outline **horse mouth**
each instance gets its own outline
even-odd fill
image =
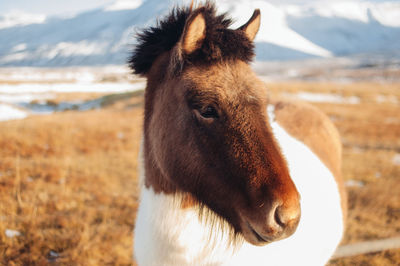
[[[246,236],[248,234],[245,234],[245,235],[246,240],[255,245],[265,245],[274,241],[273,239],[266,236],[263,236],[258,233],[251,225],[249,222],[246,222],[248,228],[251,233],[252,236],[249,240]],[[255,240],[257,241],[254,241]]]

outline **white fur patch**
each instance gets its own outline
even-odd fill
[[[211,228],[209,224],[205,224],[199,221],[197,209],[180,209],[180,198],[169,195],[161,194],[155,194],[153,190],[142,187],[140,202],[136,223],[134,241],[134,254],[139,266],[150,265],[272,265],[324,265],[333,253],[341,239],[343,231],[343,223],[339,192],[333,176],[327,168],[309,148],[292,137],[274,121],[273,107],[268,108],[271,125],[276,138],[288,163],[290,174],[301,196],[301,220],[295,233],[289,238],[260,247],[254,246],[246,242],[234,248],[228,245],[228,236],[215,230],[218,226]],[[141,173],[143,179],[145,173]]]

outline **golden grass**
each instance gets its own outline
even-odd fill
[[[142,96],[136,96],[128,100],[120,101],[102,110],[79,112],[70,111],[47,116],[35,116],[20,121],[0,122],[0,265],[46,265],[54,263],[58,265],[131,265],[133,227],[138,197],[136,163],[142,123]],[[398,104],[377,103],[374,98],[379,94],[400,98],[400,84],[333,84],[297,82],[268,84],[272,94],[301,91],[337,93],[347,96],[359,96],[363,103],[355,105],[335,104],[315,104],[331,117],[339,129],[344,143],[344,158],[343,173],[346,180],[354,179],[364,182],[365,187],[349,187],[349,217],[347,230],[343,243],[352,243],[360,241],[400,235],[400,166],[393,164],[394,155],[400,153],[400,108]],[[394,250],[331,261],[330,265],[395,265],[400,263],[400,250]],[[4,235],[7,229],[17,230],[21,235],[10,238]]]
[[[74,112],[59,113],[51,116],[32,117],[25,120],[2,123],[0,129],[0,202],[0,260],[3,264],[18,265],[34,264],[41,265],[53,260],[62,265],[101,265],[108,264],[127,265],[131,264],[132,235],[133,223],[137,205],[136,160],[141,124],[141,108],[127,110],[111,110],[91,111],[82,113]],[[20,231],[21,237],[7,238],[4,234],[6,228]]]

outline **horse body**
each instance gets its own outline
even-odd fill
[[[260,14],[257,9],[246,24],[235,30],[229,29],[230,21],[225,15],[216,15],[214,5],[207,2],[205,6],[195,9],[177,9],[157,26],[143,32],[131,60],[131,65],[135,72],[147,77],[145,101],[144,134],[140,159],[141,196],[136,222],[134,243],[135,257],[139,265],[321,265],[327,262],[340,240],[343,232],[345,200],[340,180],[340,141],[336,130],[325,115],[306,105],[267,98],[264,85],[255,75],[248,64],[253,56],[253,41],[260,25]]]

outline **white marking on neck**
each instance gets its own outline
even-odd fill
[[[291,176],[301,196],[301,202],[302,216],[296,232],[289,238],[261,247],[254,246],[246,242],[235,247],[229,247],[229,236],[218,230],[219,225],[212,226],[199,220],[198,212],[195,208],[181,209],[179,196],[157,194],[152,190],[142,186],[140,204],[136,221],[134,245],[135,257],[139,265],[283,265],[324,265],[333,253],[341,239],[343,230],[342,214],[338,189],[333,176],[327,168],[309,148],[291,136],[274,121],[274,106],[268,106],[268,111],[273,132],[287,161]]]
[[[275,106],[273,105],[268,105],[267,108],[268,117],[271,125],[275,122]]]

